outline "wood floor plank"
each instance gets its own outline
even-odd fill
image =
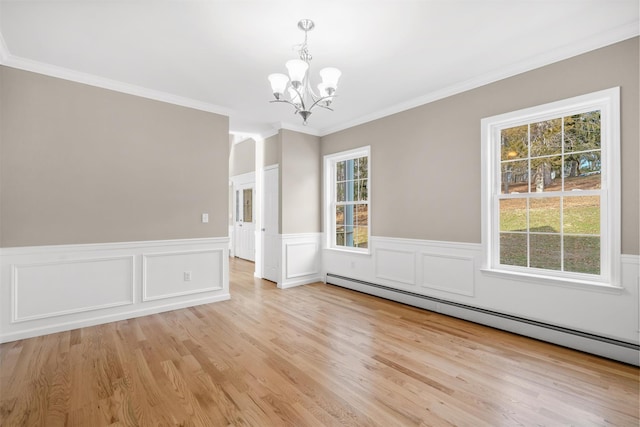
[[[253,263],[230,259],[231,300],[8,343],[0,345],[0,425],[5,426],[472,426],[635,426],[639,425],[640,370],[628,365],[322,283],[280,290],[273,283],[253,278]]]

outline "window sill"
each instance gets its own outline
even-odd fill
[[[324,250],[332,251],[340,253],[346,253],[350,254],[359,255],[370,256],[371,254],[371,250],[369,249],[363,249],[347,248],[329,247],[325,247]]]
[[[481,274],[507,279],[512,279],[517,281],[524,282],[576,289],[614,294],[621,294],[624,290],[623,286],[611,285],[599,282],[584,280],[546,276],[505,270],[486,268],[480,268]]]

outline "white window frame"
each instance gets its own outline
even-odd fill
[[[371,254],[371,180],[372,172],[370,150],[370,146],[366,146],[333,154],[324,155],[324,208],[326,248],[338,251],[366,254]],[[368,186],[367,209],[368,215],[367,238],[367,248],[349,247],[348,246],[336,245],[336,230],[335,226],[336,222],[335,214],[336,210],[336,164],[342,161],[358,158],[367,156],[368,172]]]
[[[620,87],[600,91],[559,101],[481,119],[482,137],[482,188],[481,192],[482,208],[482,243],[483,253],[482,268],[484,272],[554,284],[607,286],[613,288],[620,288],[621,223],[620,202]],[[601,203],[600,207],[601,265],[600,275],[556,271],[524,267],[509,266],[499,264],[499,198],[501,181],[500,176],[500,130],[526,124],[595,110],[601,110]]]

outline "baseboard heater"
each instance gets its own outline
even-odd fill
[[[330,273],[326,273],[326,283],[339,286],[443,314],[552,343],[630,364],[640,367],[640,345],[538,321],[472,306],[434,297],[424,295]]]

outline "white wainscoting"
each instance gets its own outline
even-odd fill
[[[281,264],[282,268],[279,280],[277,286],[282,289],[315,282],[322,281],[321,266],[321,233],[300,233],[298,234],[286,234],[280,235],[281,243]]]
[[[170,252],[150,254],[146,253],[142,255],[143,262],[142,301],[150,301],[170,298],[178,296],[221,290],[223,283],[223,261],[226,252],[222,249],[211,249],[212,250]],[[185,274],[189,274],[189,280],[185,280]]]
[[[134,256],[123,257],[74,259],[55,262],[41,262],[13,264],[11,268],[11,278],[12,322],[21,322],[125,305],[134,304]]]
[[[355,253],[324,248],[322,256],[322,273],[332,275],[332,283],[343,284],[350,282],[340,278],[355,279],[345,286],[391,299],[447,314],[465,318],[460,308],[451,308],[445,302],[452,302],[454,307],[466,306],[503,315],[566,329],[628,344],[632,347],[639,345],[640,319],[640,257],[633,255],[621,255],[621,288],[572,284],[552,284],[530,278],[507,277],[488,274],[481,270],[482,248],[480,244],[460,243],[371,236],[370,241],[370,254]],[[622,359],[609,347],[596,351],[587,346],[576,347],[572,337],[556,338],[553,334],[537,335],[521,330],[515,330],[505,322],[489,320],[492,316],[473,313],[467,319],[557,343],[625,361],[638,357],[638,350],[624,350],[626,359]],[[385,287],[370,287],[367,283]],[[421,295],[428,298],[419,301]]]
[[[474,296],[474,257],[470,256],[464,256],[450,255],[438,253],[429,253],[421,252],[422,280],[421,287],[436,290],[459,294],[469,296]]]
[[[0,342],[4,342],[119,320],[196,305],[229,299],[228,256],[228,238],[218,238],[96,244],[6,248],[0,249]],[[190,272],[190,280],[185,280],[185,272]]]
[[[323,274],[332,273],[360,280],[383,285],[419,294],[436,296],[444,299],[454,297],[473,297],[475,290],[475,277],[476,261],[480,254],[481,246],[477,244],[441,242],[371,236],[370,241],[371,255],[352,252],[327,249],[323,250]]]
[[[412,286],[416,284],[416,255],[414,251],[378,248],[374,251],[375,259],[375,275],[377,279],[382,279],[383,282],[394,282]]]

